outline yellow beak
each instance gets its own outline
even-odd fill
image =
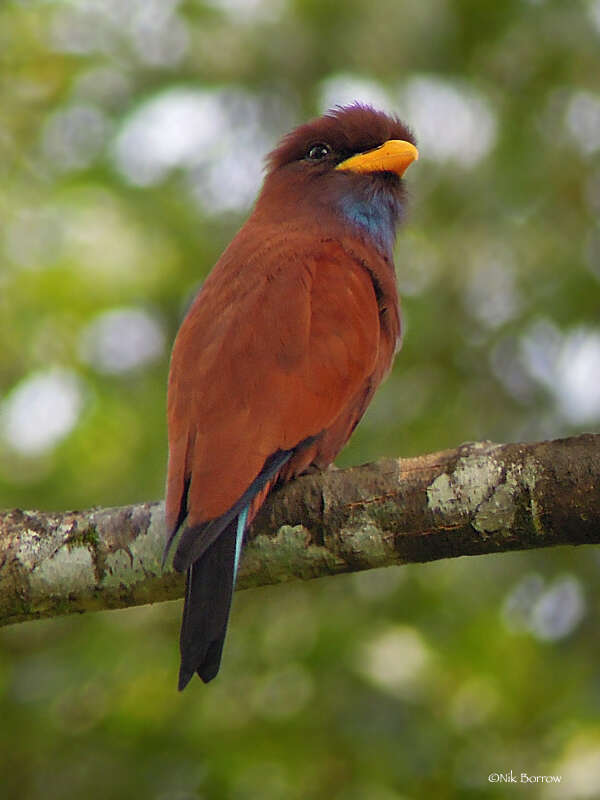
[[[336,169],[352,171],[360,173],[383,172],[393,172],[401,177],[410,164],[418,159],[418,150],[414,145],[406,141],[392,139],[377,148],[355,155],[338,164]]]

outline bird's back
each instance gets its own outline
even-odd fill
[[[182,503],[195,525],[223,514],[232,506],[274,452],[292,448],[309,437],[316,437],[314,443],[291,459],[280,477],[287,480],[313,464],[321,468],[331,463],[350,435],[391,364],[401,332],[394,272],[384,258],[349,236],[336,241],[324,235],[316,238],[297,230],[257,230],[253,235],[235,239],[209,276],[193,304],[179,332],[172,355],[168,398],[170,453],[167,498],[167,520],[172,527],[181,516]]]

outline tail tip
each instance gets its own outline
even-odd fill
[[[210,666],[207,668],[200,667],[196,670],[182,667],[180,667],[178,682],[178,691],[181,692],[187,687],[195,672],[197,672],[202,681],[206,684],[212,680],[217,674],[219,670],[218,664],[216,667]]]
[[[194,674],[194,670],[189,670],[189,668],[184,669],[183,664],[180,668],[178,682],[178,691],[180,692],[184,690],[190,681]]]

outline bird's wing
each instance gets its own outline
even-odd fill
[[[330,427],[374,371],[378,353],[380,331],[377,300],[369,273],[335,241],[308,242],[302,247],[286,240],[260,249],[240,269],[233,266],[236,254],[228,250],[207,281],[181,328],[172,355],[168,401],[170,446],[166,509],[168,530],[172,535],[187,515],[187,530],[226,514],[239,500],[275,453],[289,451]]]

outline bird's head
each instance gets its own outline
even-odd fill
[[[405,198],[402,176],[409,165],[418,158],[414,136],[408,127],[397,119],[367,106],[356,104],[346,107],[338,107],[288,133],[267,159],[267,172],[264,185],[257,204],[257,212],[270,213],[271,219],[281,216],[297,218],[301,224],[309,220],[327,225],[337,222],[373,239],[378,246],[390,251],[394,241],[396,227],[402,215]]]

